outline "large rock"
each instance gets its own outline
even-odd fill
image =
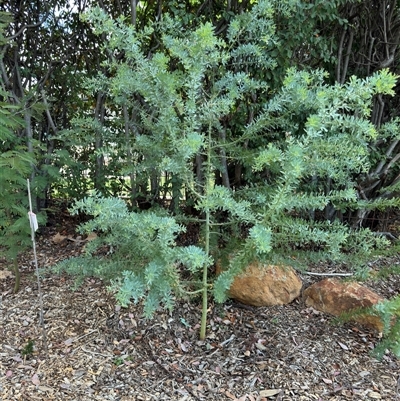
[[[336,316],[350,312],[355,309],[369,307],[383,300],[378,294],[359,284],[354,282],[344,282],[334,279],[325,279],[310,286],[304,291],[303,296],[306,305],[320,311]],[[383,323],[379,317],[367,314],[351,319],[357,322],[368,327],[378,330],[380,333],[383,329]]]
[[[230,288],[229,293],[230,297],[248,305],[259,306],[283,305],[291,302],[301,294],[302,282],[295,272],[294,269],[288,266],[281,266],[265,265],[258,263],[253,263],[248,266],[244,272],[235,278]]]

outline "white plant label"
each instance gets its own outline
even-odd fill
[[[30,222],[31,229],[35,232],[38,228],[38,224],[36,214],[35,214],[32,212],[28,212],[28,215]]]

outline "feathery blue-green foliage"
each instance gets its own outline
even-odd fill
[[[347,83],[330,85],[327,73],[321,70],[309,71],[289,68],[280,88],[270,91],[267,76],[257,71],[273,71],[277,63],[268,50],[276,38],[276,28],[272,17],[277,10],[275,1],[258,1],[249,12],[232,19],[226,38],[217,37],[210,23],[199,24],[191,30],[184,30],[179,22],[166,15],[161,23],[138,32],[122,20],[114,21],[97,8],[85,17],[99,34],[107,33],[109,53],[123,52],[124,58],[111,58],[104,64],[110,71],[110,78],[101,75],[87,82],[87,89],[106,92],[116,108],[116,120],[125,108],[134,109],[138,117],[131,128],[130,148],[135,157],[126,172],[147,184],[153,174],[167,173],[176,178],[177,192],[191,199],[198,214],[194,217],[203,227],[203,236],[198,246],[182,247],[176,245],[176,236],[184,230],[184,216],[171,217],[165,211],[129,212],[123,201],[96,196],[77,203],[74,209],[94,217],[81,228],[87,233],[95,230],[100,236],[87,247],[87,255],[82,260],[68,262],[61,267],[72,271],[112,278],[112,288],[122,305],[144,298],[146,315],[150,316],[161,303],[172,308],[174,298],[201,291],[203,296],[203,317],[207,310],[205,302],[210,287],[216,300],[223,301],[234,277],[252,260],[287,263],[317,254],[320,259],[358,261],[359,267],[373,249],[386,246],[388,242],[365,229],[356,232],[335,217],[346,210],[373,207],[377,205],[358,198],[356,178],[371,169],[370,147],[385,130],[377,130],[369,120],[373,96],[379,94],[392,95],[397,77],[385,70],[365,79],[351,78]],[[248,182],[237,189],[217,181],[226,174],[226,159],[237,162],[247,173]],[[214,280],[208,278],[208,268],[217,260],[225,261],[224,272]],[[262,100],[253,119],[247,120],[241,108],[258,98]],[[150,58],[145,48],[155,34],[160,42]],[[399,205],[398,199],[379,199],[383,207]],[[225,123],[233,119],[236,123],[235,129]],[[323,212],[328,218],[317,218]],[[196,159],[197,171],[192,168]],[[103,247],[109,254],[102,254]]]
[[[383,332],[384,336],[383,340],[378,344],[374,350],[374,354],[379,358],[383,356],[386,350],[389,349],[400,359],[400,335],[399,337],[400,329],[400,296],[398,295],[392,299],[386,300],[377,304],[369,310],[381,318],[384,324],[384,328]]]
[[[392,298],[384,300],[368,308],[360,308],[340,315],[338,320],[342,322],[350,321],[356,318],[360,320],[360,322],[365,315],[380,317],[379,318],[383,325],[383,331],[382,329],[383,338],[376,346],[371,353],[380,360],[387,350],[391,350],[393,354],[400,358],[400,340],[399,336],[400,330],[400,296],[398,295]],[[388,269],[388,272],[398,274],[398,268]]]

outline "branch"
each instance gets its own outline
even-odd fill
[[[373,234],[377,236],[381,235],[379,236],[384,236],[393,241],[397,241],[398,238],[396,236],[389,232],[373,232]]]
[[[382,2],[382,10],[383,28],[383,32],[385,47],[386,55],[386,59],[383,63],[390,58],[388,41],[387,36],[387,30],[386,11],[387,7],[386,2],[386,0],[385,0],[383,1]]]
[[[371,39],[369,48],[368,52],[368,56],[367,61],[368,59],[367,72],[367,76],[371,75],[370,74],[371,65],[372,55],[374,47],[375,38],[372,36],[372,32],[370,30],[369,34],[370,38]]]
[[[394,157],[393,157],[391,161],[388,164],[383,173],[384,176],[386,176],[389,170],[394,163],[398,160],[399,160],[400,156],[400,153],[399,153]]]
[[[343,52],[343,48],[344,42],[345,37],[347,28],[345,28],[342,33],[339,45],[338,52],[338,59],[336,69],[336,81],[340,83],[341,82],[341,78],[340,76]]]
[[[205,0],[200,6],[197,11],[196,13],[196,17],[199,17],[201,13],[202,13],[204,8],[207,6],[210,1],[211,0]]]
[[[42,90],[41,93],[43,101],[44,102],[46,115],[48,119],[50,125],[55,134],[59,133],[58,132],[58,129],[57,129],[50,113],[50,110],[44,90]]]
[[[6,69],[4,63],[4,56],[6,48],[5,46],[0,56],[0,63],[1,75],[6,88],[11,90],[11,86],[9,78],[6,72]]]
[[[37,23],[33,24],[27,24],[21,27],[17,33],[12,36],[11,36],[6,39],[10,40],[10,41],[15,39],[22,34],[25,30],[33,28],[36,28],[40,26],[45,22],[48,17],[50,13],[50,11],[48,7],[46,2],[44,2],[45,10],[46,8],[46,13],[43,17],[42,20]]]
[[[393,152],[394,150],[400,142],[400,140],[399,139],[395,139],[397,140],[394,140],[385,153],[386,158],[389,158]],[[377,176],[379,176],[381,173],[383,168],[384,168],[386,161],[387,160],[382,160],[377,167],[372,175]]]
[[[318,276],[342,276],[346,277],[348,276],[352,276],[355,274],[351,273],[318,273],[306,271],[300,273],[309,275]]]
[[[363,188],[359,187],[359,193],[361,196],[365,201],[369,201],[369,199],[366,194],[367,194],[379,185],[381,181],[380,179],[376,179],[368,188]]]
[[[384,102],[381,94],[378,94],[376,97],[376,101],[374,109],[373,116],[372,123],[379,128],[381,124],[382,120],[385,103]],[[377,109],[376,111],[375,109],[376,107]]]
[[[346,56],[344,61],[342,75],[340,83],[343,84],[344,84],[347,73],[350,55],[351,53],[351,48],[353,43],[354,35],[354,31],[352,28],[350,31],[350,36],[348,40]]]

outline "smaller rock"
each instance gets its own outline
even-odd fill
[[[379,295],[367,288],[355,282],[342,282],[336,279],[325,279],[310,286],[304,291],[303,296],[306,305],[315,309],[335,316],[339,316],[343,313],[348,313],[356,309],[370,307],[384,300]],[[355,317],[353,320],[363,325],[377,330],[382,333],[383,327],[383,323],[378,316],[371,315],[366,313],[361,316]]]
[[[264,265],[260,263],[253,263],[248,266],[244,272],[235,278],[230,288],[229,293],[230,297],[239,301],[244,304],[255,306],[267,306],[288,304],[300,295],[302,285],[302,281],[296,274],[293,268],[288,266],[284,266]]]

